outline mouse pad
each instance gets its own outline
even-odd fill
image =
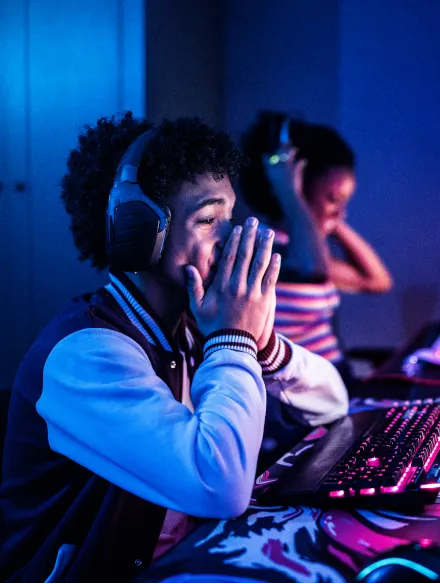
[[[381,510],[330,510],[322,511],[309,507],[250,507],[244,515],[235,520],[206,522],[135,580],[141,582],[352,582],[355,575],[377,556],[391,550],[397,546],[417,541],[427,544],[438,539],[440,532],[440,503],[426,507],[422,516],[413,515]]]

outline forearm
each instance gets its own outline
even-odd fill
[[[355,230],[345,223],[340,223],[334,233],[337,242],[346,256],[350,265],[355,271],[352,279],[353,291],[385,292],[392,287],[392,279],[390,274],[386,267],[372,247]],[[347,269],[344,275],[343,266],[336,262],[330,265],[330,276],[337,286],[338,284],[338,279],[346,280],[346,284],[350,290],[350,274]],[[344,289],[344,282],[342,282],[341,288]]]
[[[289,242],[284,251],[283,256],[283,269],[293,270],[304,276],[304,278],[310,277],[314,280],[318,279],[325,280],[328,274],[327,245],[321,234],[318,230],[314,220],[304,201],[292,191],[291,196],[278,197],[283,200],[284,222],[289,235]],[[278,190],[282,188],[288,188],[278,186]]]

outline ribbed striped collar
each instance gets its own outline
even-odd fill
[[[160,324],[160,319],[142,296],[137,288],[125,274],[109,272],[110,283],[105,288],[113,297],[129,319],[132,324],[137,327],[140,331],[152,345],[160,347],[167,351],[172,351],[177,349],[176,343],[165,330],[164,326]],[[192,336],[187,327],[184,327],[184,332],[186,339],[186,344],[192,346],[194,341]]]

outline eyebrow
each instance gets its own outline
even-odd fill
[[[196,212],[203,208],[207,206],[214,205],[220,205],[224,206],[226,203],[225,199],[220,197],[221,198],[211,197],[200,202],[196,205],[193,211],[194,212]]]

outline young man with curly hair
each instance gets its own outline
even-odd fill
[[[136,176],[143,191],[158,204],[171,209],[171,225],[159,263],[147,271],[123,272],[110,265],[106,250],[106,209],[118,164],[128,146],[151,127],[147,122],[134,120],[130,112],[120,119],[102,119],[80,136],[78,148],[71,152],[61,195],[71,219],[71,230],[81,258],[99,269],[109,268],[109,285],[71,301],[43,331],[24,359],[15,380],[5,449],[2,487],[3,521],[1,566],[3,579],[17,581],[128,581],[136,577],[136,570],[158,557],[190,531],[196,518],[229,518],[242,514],[248,506],[264,431],[267,395],[286,406],[305,426],[331,422],[347,412],[347,394],[333,365],[274,334],[275,287],[281,259],[272,253],[273,231],[258,232],[256,219],[250,218],[242,228],[231,225],[235,196],[231,183],[240,169],[240,154],[227,136],[190,117],[161,123],[147,143]]]

